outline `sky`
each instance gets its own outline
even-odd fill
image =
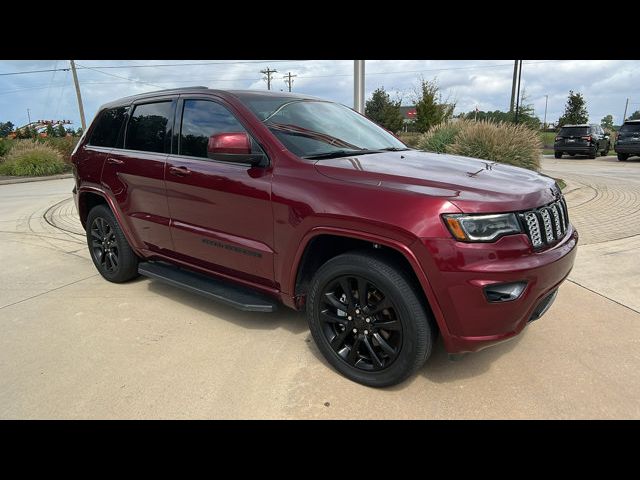
[[[283,76],[290,72],[295,76],[291,90],[353,106],[353,61],[349,60],[259,60],[76,60],[79,80],[87,122],[91,121],[101,104],[129,95],[161,89],[200,85],[220,89],[268,89],[260,71],[268,67],[278,70],[272,77],[272,91],[288,91]],[[591,123],[599,123],[602,117],[610,113],[618,125],[624,113],[625,101],[629,98],[628,114],[640,109],[640,61],[606,60],[527,60],[523,62],[521,88],[526,92],[527,102],[533,105],[537,116],[542,120],[545,109],[545,95],[548,95],[547,122],[555,122],[563,112],[569,90],[581,92],[585,97]],[[404,106],[413,104],[412,97],[421,76],[428,80],[437,79],[444,99],[456,101],[456,113],[478,110],[509,110],[513,69],[513,60],[367,60],[365,70],[365,86],[367,99],[376,88],[383,87],[394,98],[401,98]],[[62,70],[8,75],[3,74],[39,70],[69,69],[69,60],[0,61],[0,122],[12,121],[17,127],[28,123],[28,109],[32,121],[42,119],[71,120],[75,129],[81,125],[71,71]]]

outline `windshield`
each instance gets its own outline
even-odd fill
[[[640,132],[640,122],[636,123],[626,123],[621,127],[620,131],[623,132]]]
[[[372,153],[384,150],[407,150],[406,145],[384,129],[343,105],[324,101],[300,99],[293,100],[281,98],[279,103],[270,98],[266,101],[246,101],[247,106],[256,114],[271,131],[292,153],[304,158],[329,158],[333,156]]]
[[[562,136],[579,136],[588,135],[589,131],[589,127],[564,127],[560,130],[559,135]]]

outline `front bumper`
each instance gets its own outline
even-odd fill
[[[571,226],[562,240],[550,248],[537,252],[533,251],[528,238],[524,235],[506,236],[493,243],[464,243],[449,239],[423,239],[420,260],[435,294],[446,328],[441,330],[446,349],[450,353],[460,353],[477,351],[508,339],[520,333],[528,323],[544,314],[552,302],[546,308],[542,305],[567,277],[573,267],[578,239],[578,232]],[[505,302],[489,303],[484,293],[484,287],[493,283],[504,283],[526,281],[527,285],[522,294],[515,300]]]

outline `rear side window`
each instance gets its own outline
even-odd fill
[[[105,147],[115,147],[121,127],[124,121],[126,107],[119,107],[105,110],[99,115],[89,141],[89,145]]]
[[[221,105],[212,101],[200,100],[185,100],[183,110],[179,154],[181,155],[207,158],[207,147],[210,136],[217,133],[246,132],[244,128],[231,112]]]
[[[640,122],[636,123],[624,123],[620,130],[622,132],[640,132]]]
[[[562,127],[559,133],[560,136],[579,136],[588,135],[589,133],[589,127]]]
[[[167,131],[167,127],[170,121],[173,105],[171,101],[162,102],[137,105],[134,110],[129,120],[126,133],[125,148],[129,149],[160,153],[165,151],[165,142]]]

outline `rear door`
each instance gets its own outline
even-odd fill
[[[271,203],[271,191],[272,169],[270,165],[266,167],[254,167],[244,164],[213,160],[207,157],[207,146],[210,135],[218,133],[249,132],[228,106],[212,97],[182,96],[177,106],[174,147],[174,152],[167,160],[165,177],[167,188],[167,196],[172,219],[171,232],[179,259],[196,264],[204,268],[256,283],[273,286],[273,219]],[[262,151],[256,141],[252,138],[254,152]]]
[[[138,101],[129,107],[128,117],[124,133],[122,148],[116,148],[111,151],[105,163],[102,176],[102,183],[110,189],[138,243],[144,248],[162,253],[168,253],[174,249],[169,227],[170,218],[168,209],[164,179],[164,168],[167,156],[171,148],[172,126],[177,96]]]

